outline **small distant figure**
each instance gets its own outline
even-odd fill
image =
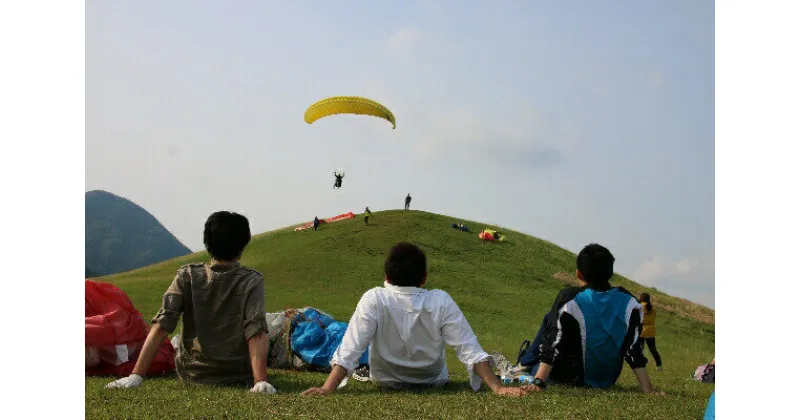
[[[342,184],[342,179],[344,178],[345,174],[344,172],[340,173],[334,172],[335,180],[334,187],[332,188],[341,188]]]
[[[644,343],[640,343],[643,349],[645,342],[656,363],[656,367],[658,371],[662,371],[662,361],[659,353],[656,347],[656,311],[651,302],[651,296],[647,293],[642,293],[639,298],[639,301],[643,308],[643,326],[640,336],[640,340]]]
[[[369,217],[371,216],[371,212],[368,206],[367,208],[366,206],[364,216],[365,224],[368,225],[369,225]]]
[[[320,221],[316,215],[313,222],[313,225],[314,231],[317,231],[320,224]]]
[[[410,208],[410,204],[412,199],[409,193],[405,199],[405,210],[409,210]]]
[[[452,226],[455,229],[459,230],[463,232],[469,232],[469,231],[468,227],[461,222],[457,223],[453,223]]]

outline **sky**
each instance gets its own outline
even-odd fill
[[[403,2],[221,1],[92,1],[86,2],[86,191],[101,189],[123,196],[144,207],[194,252],[202,248],[202,225],[210,213],[225,209],[247,215],[254,234],[344,212],[402,208],[405,194],[412,193],[412,208],[491,223],[546,239],[574,252],[593,241],[607,246],[616,257],[616,271],[643,284],[714,308],[714,2],[705,0],[595,2],[410,0]],[[363,116],[334,116],[309,125],[302,120],[305,109],[317,100],[334,95],[366,96],[391,108],[398,122],[396,131],[385,120]],[[332,190],[334,169],[346,172],[342,190]]]

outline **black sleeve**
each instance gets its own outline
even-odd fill
[[[648,361],[644,355],[642,346],[643,340],[637,339],[641,336],[642,324],[642,320],[640,315],[640,311],[634,310],[631,314],[629,321],[629,327],[624,341],[621,350],[626,361],[632,369],[634,369],[646,367]]]
[[[558,294],[550,311],[546,316],[546,320],[542,343],[540,347],[540,354],[541,362],[553,366],[557,352],[557,342],[559,330],[558,324],[559,318],[559,310],[576,295],[580,288],[574,288],[570,287],[564,289]]]

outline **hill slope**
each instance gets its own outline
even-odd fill
[[[474,232],[466,233],[451,229],[452,218],[418,211],[391,211],[374,213],[369,227],[360,218],[324,225],[321,231],[296,232],[288,228],[255,236],[241,262],[262,272],[266,279],[266,311],[277,311],[289,307],[316,306],[341,319],[348,320],[361,294],[383,283],[382,263],[387,250],[400,240],[420,244],[429,260],[429,288],[439,288],[449,292],[460,306],[487,351],[501,351],[514,361],[522,339],[531,339],[556,294],[570,280],[575,268],[575,255],[548,242],[503,229],[509,235],[506,243],[484,243],[477,238],[477,230],[490,226],[464,221]],[[631,371],[626,368],[615,391],[605,392],[552,387],[546,397],[533,397],[522,403],[486,395],[474,396],[467,390],[465,370],[448,349],[448,364],[455,383],[445,395],[429,395],[424,402],[415,394],[402,394],[388,407],[370,385],[352,384],[347,387],[364,390],[365,394],[343,392],[341,396],[315,403],[293,396],[251,400],[242,390],[202,391],[203,398],[248,405],[240,411],[227,411],[236,417],[252,415],[263,407],[266,412],[347,418],[354,403],[364,415],[459,417],[474,417],[476,412],[519,416],[530,410],[553,410],[554,417],[633,418],[647,411],[652,418],[698,418],[712,387],[690,381],[689,374],[697,365],[708,362],[714,355],[714,331],[712,310],[643,287],[616,275],[612,283],[622,285],[634,293],[649,290],[661,309],[658,320],[658,342],[666,370],[652,373],[655,385],[673,395],[662,400],[628,392],[636,383]],[[103,279],[122,287],[147,319],[157,312],[162,295],[180,264],[207,259],[206,253],[198,253]],[[271,380],[281,392],[293,392],[322,383],[322,375],[274,372]],[[130,398],[151,399],[155,388],[171,394],[173,398],[197,398],[168,379],[151,381],[144,389],[128,393],[117,402],[127,406]],[[103,379],[87,380],[87,407],[96,407],[94,415],[113,415],[114,399],[109,400],[102,388]],[[199,401],[194,415],[222,415],[228,409]],[[154,414],[143,403],[140,415]]]
[[[92,272],[103,275],[127,271],[191,253],[189,249],[181,243],[153,216],[143,208],[126,199],[104,191],[95,190],[85,193],[85,267],[91,267]]]

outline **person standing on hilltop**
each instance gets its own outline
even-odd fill
[[[410,208],[410,204],[412,199],[409,192],[405,199],[405,210],[409,210]]]
[[[657,370],[662,371],[662,364],[661,359],[656,347],[656,312],[651,302],[651,296],[647,293],[641,293],[639,300],[642,305],[644,316],[642,332],[640,338],[646,344],[656,363]]]
[[[370,207],[366,207],[365,210],[364,216],[365,224],[368,225],[369,225],[369,217],[370,217],[372,213],[369,208]]]
[[[221,211],[214,213],[206,220],[203,236],[204,244],[211,258],[211,263],[188,264],[181,267],[163,297],[162,307],[152,321],[154,325],[150,331],[131,375],[108,383],[107,389],[139,387],[163,340],[175,329],[182,315],[183,324],[175,359],[177,375],[182,382],[221,385],[249,384],[251,392],[273,394],[277,391],[268,381],[267,362],[268,342],[265,309],[264,276],[259,272],[243,266],[238,262],[251,239],[249,223],[246,217],[236,213]]]
[[[316,215],[313,222],[313,225],[314,231],[317,231],[320,224],[320,221]]]

